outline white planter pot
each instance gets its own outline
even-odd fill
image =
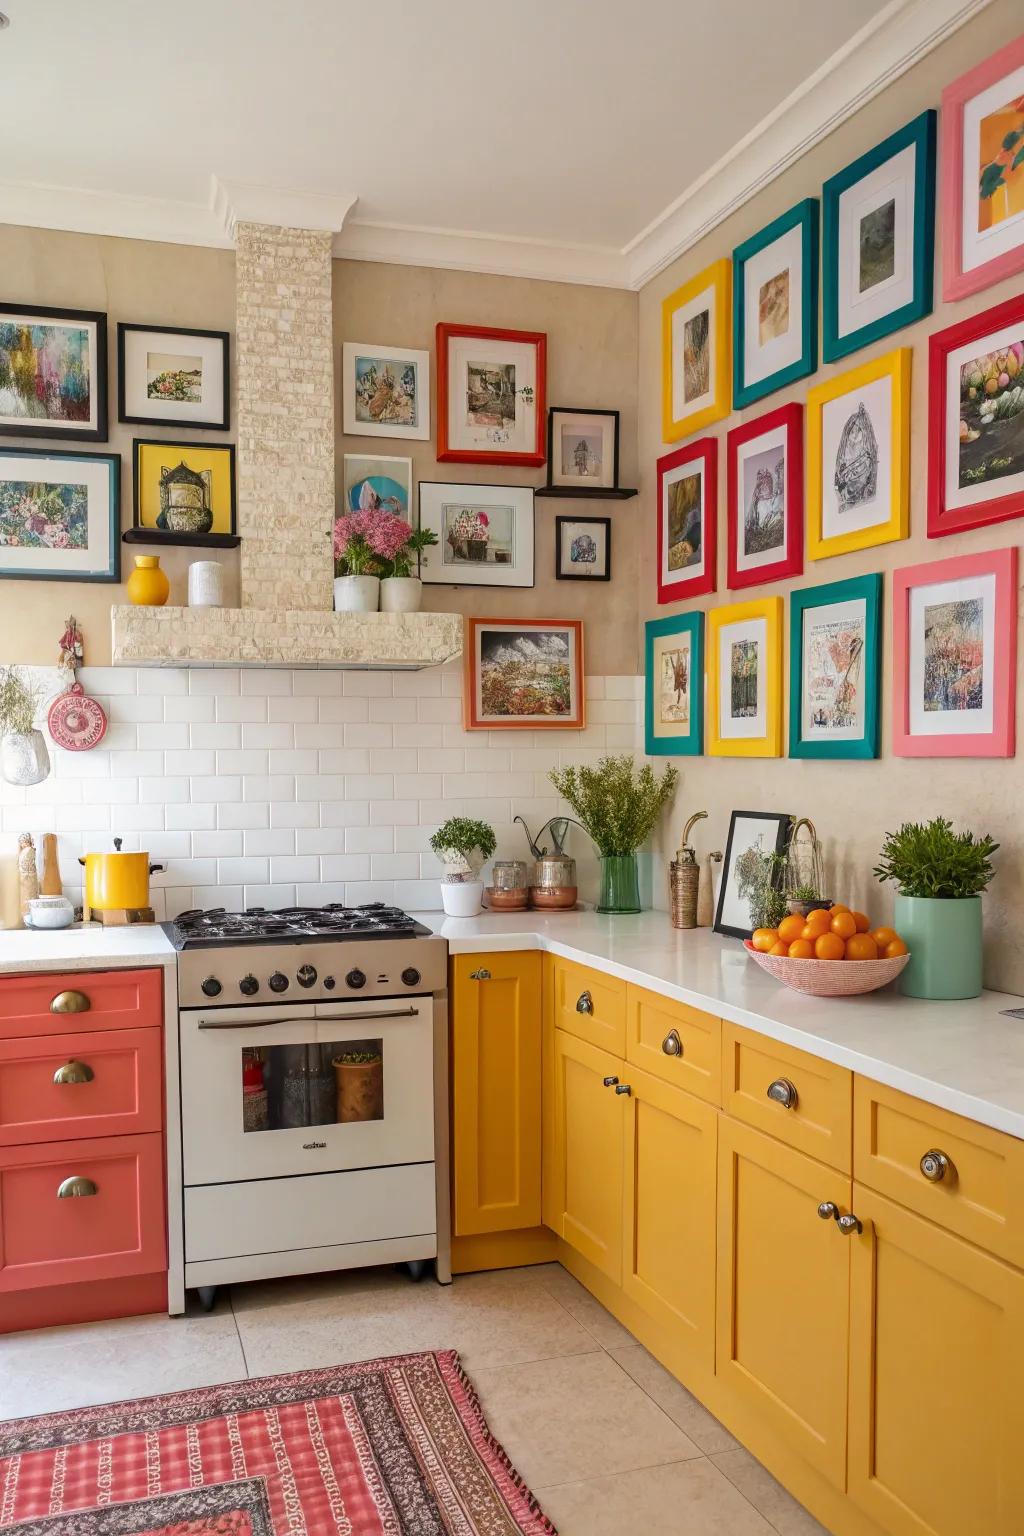
[[[441,882],[441,889],[443,907],[446,914],[455,917],[471,917],[479,914],[482,909],[483,881],[468,881],[455,883]]]
[[[335,610],[341,612],[377,612],[379,605],[381,581],[379,577],[370,575],[348,575],[334,578],[334,602]]]
[[[381,579],[380,598],[380,607],[382,612],[419,612],[422,600],[422,581],[417,577],[390,577]]]
[[[44,737],[40,730],[34,730],[27,734],[6,734],[0,743],[0,774],[10,784],[20,786],[31,786],[42,782],[50,774],[50,761]]]

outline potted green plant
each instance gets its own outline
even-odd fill
[[[50,761],[45,740],[41,731],[34,728],[34,718],[41,694],[16,667],[0,668],[0,772],[8,783],[24,787],[34,785],[44,780],[50,772]]]
[[[422,603],[422,583],[418,574],[420,557],[424,549],[438,543],[436,534],[430,529],[419,528],[414,530],[410,527],[404,544],[385,564],[380,586],[380,604],[382,612],[417,612]]]
[[[445,870],[441,886],[442,903],[446,915],[460,917],[474,916],[480,912],[483,887],[480,872],[483,864],[495,851],[496,841],[493,829],[482,821],[461,817],[448,819],[430,838],[430,844]]]
[[[647,763],[638,772],[631,754],[602,757],[595,767],[577,766],[550,770],[549,779],[594,842],[600,855],[601,881],[597,911],[605,913],[633,913],[641,911],[636,852],[649,837],[666,802],[671,798],[679,778],[677,769],[667,764],[659,779]]]
[[[874,872],[879,881],[893,881],[898,888],[894,903],[894,926],[909,950],[910,959],[901,976],[902,991],[908,995],[932,999],[961,999],[977,996],[983,987],[982,895],[994,874],[990,859],[999,846],[989,835],[977,839],[972,832],[955,833],[949,820],[941,816],[925,824],[904,823],[897,832],[887,834]]]

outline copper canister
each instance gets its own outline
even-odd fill
[[[534,882],[530,888],[530,903],[533,908],[544,910],[567,910],[576,906],[578,895],[575,859],[564,853],[543,854],[537,861]]]

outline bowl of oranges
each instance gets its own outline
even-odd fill
[[[776,928],[759,928],[744,942],[749,954],[766,972],[797,991],[820,997],[852,996],[877,990],[896,978],[910,959],[905,943],[890,926],[873,927],[867,915],[837,903],[828,909],[815,908],[806,915],[787,915]]]

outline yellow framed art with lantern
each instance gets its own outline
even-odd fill
[[[731,327],[731,261],[726,257],[713,263],[662,300],[662,359],[663,441],[670,443],[686,437],[727,416],[731,409],[732,368]]]
[[[135,439],[133,445],[133,521],[136,531],[150,531],[156,538],[173,536],[179,542],[219,539],[236,543],[235,445],[165,440]]]
[[[806,420],[807,472],[805,499],[808,556],[812,559],[829,558],[909,537],[911,348],[900,348],[829,379],[808,391]]]
[[[707,711],[706,754],[720,756],[773,757],[782,756],[783,728],[782,714],[783,598],[775,596],[720,607],[707,613],[706,655],[707,659]]]

